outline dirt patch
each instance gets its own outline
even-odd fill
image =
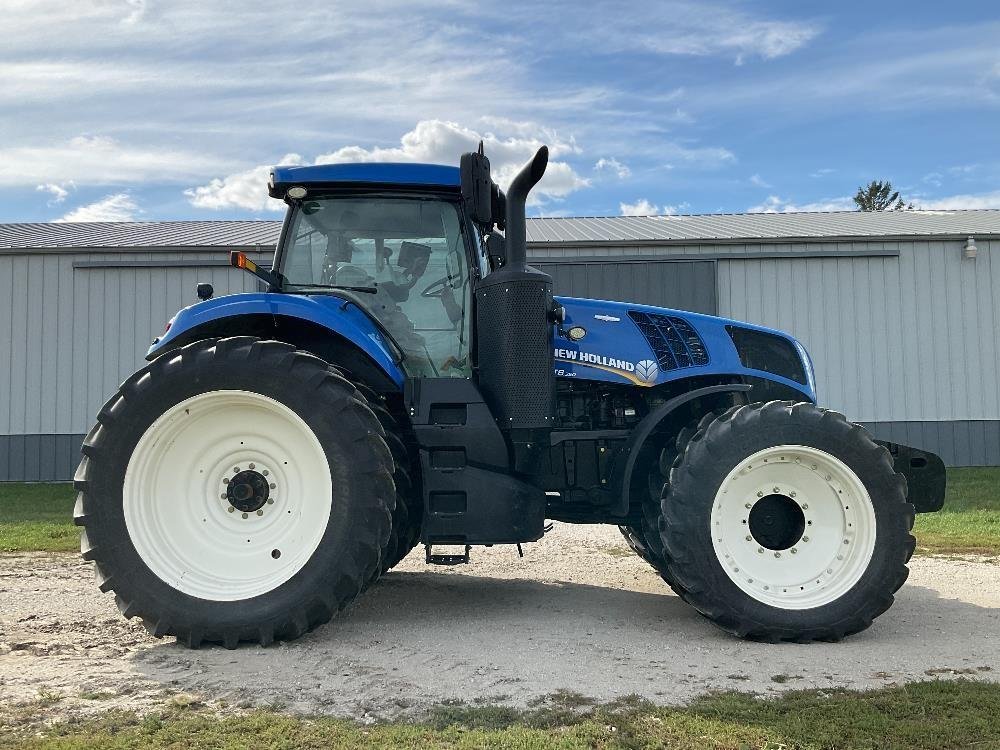
[[[520,706],[564,688],[604,701],[635,693],[659,703],[680,703],[707,690],[735,688],[762,693],[811,687],[867,688],[939,675],[995,680],[1000,676],[1000,566],[976,560],[918,558],[895,606],[867,631],[840,644],[768,645],[739,641],[719,631],[671,593],[646,564],[634,556],[608,552],[627,549],[615,528],[558,525],[542,542],[526,546],[524,560],[512,548],[474,549],[472,565],[446,569],[425,566],[419,549],[340,618],[293,643],[265,649],[250,646],[231,651],[215,647],[194,651],[148,636],[139,623],[121,618],[111,596],[98,592],[90,565],[69,554],[0,555],[0,702],[28,705],[64,716],[124,708],[145,710],[179,695],[235,706],[278,706],[296,711],[352,716],[363,720],[411,713],[441,701],[502,702]]]

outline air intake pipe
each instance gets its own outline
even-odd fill
[[[528,194],[544,174],[548,159],[548,150],[544,145],[514,179],[506,194],[505,265],[482,279],[476,289],[476,319],[479,385],[495,419],[507,437],[513,471],[524,474],[538,473],[543,452],[547,449],[554,414],[555,384],[553,369],[552,277],[527,265],[525,207]]]

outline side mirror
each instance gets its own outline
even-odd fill
[[[493,198],[491,188],[492,184],[489,161],[482,151],[482,143],[478,153],[466,153],[461,156],[460,165],[461,191],[467,214],[475,223],[484,226],[491,227],[493,222]]]
[[[506,261],[506,251],[504,245],[504,240],[502,236],[496,233],[492,233],[486,237],[486,252],[491,271],[495,271],[502,267]]]

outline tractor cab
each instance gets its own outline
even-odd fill
[[[293,203],[277,256],[277,269],[282,277],[282,291],[294,294],[322,294],[326,291],[347,292],[382,324],[405,355],[401,364],[408,377],[469,377],[471,373],[471,287],[480,270],[472,266],[476,257],[475,233],[464,227],[460,204],[454,198],[385,193],[362,195],[348,193],[334,194],[320,192]]]

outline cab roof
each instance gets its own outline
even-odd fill
[[[288,188],[294,186],[310,188],[361,185],[404,186],[408,188],[419,187],[457,189],[461,186],[459,167],[433,164],[395,163],[344,163],[307,166],[277,166],[272,169],[269,184],[269,192],[272,197],[283,198]]]

